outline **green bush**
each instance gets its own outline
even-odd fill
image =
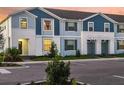
[[[68,78],[70,74],[70,62],[66,63],[65,63],[62,61],[60,61],[56,59],[55,59],[51,62],[49,62],[47,67],[45,71],[46,71],[47,75],[47,84],[52,85],[64,85],[68,83]]]
[[[5,54],[4,61],[9,62],[23,61],[22,60],[20,56],[19,51],[19,50],[15,48],[8,48],[7,50],[6,48]]]
[[[4,52],[0,52],[0,56],[3,56],[4,54]]]
[[[79,57],[81,56],[80,50],[76,50],[76,56]]]
[[[49,55],[50,58],[54,58],[57,54],[58,56],[58,52],[56,44],[53,42],[52,42]]]

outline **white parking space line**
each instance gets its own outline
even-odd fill
[[[3,74],[11,74],[11,72],[5,69],[0,69],[0,73]]]
[[[124,79],[124,76],[114,75],[112,76],[114,77]]]

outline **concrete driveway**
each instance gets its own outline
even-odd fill
[[[110,60],[92,61],[81,61],[71,62],[71,76],[69,77],[73,78],[72,77],[79,81],[86,83],[88,83],[92,85],[124,85],[124,59],[120,59],[118,60]],[[10,69],[3,69],[8,71],[12,73],[0,73],[0,82],[1,86],[3,84],[7,85],[12,84],[16,84],[20,82],[23,83],[25,83],[33,80],[34,81],[38,81],[46,79],[45,69],[47,65],[46,63],[37,63],[33,64],[27,64],[24,66],[29,66],[28,68],[24,68]]]

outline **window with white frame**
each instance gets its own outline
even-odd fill
[[[77,22],[65,22],[65,30],[68,31],[77,31]]]
[[[120,24],[119,27],[119,31],[117,32],[121,33],[124,33],[124,24]]]
[[[48,19],[44,19],[43,22],[43,27],[44,31],[52,31],[53,29],[53,20]]]
[[[28,22],[27,18],[23,17],[25,18],[20,18],[20,28],[23,29],[27,29],[28,27]]]
[[[77,40],[65,40],[65,50],[76,50],[77,48]]]
[[[94,31],[94,22],[88,22],[88,31]]]
[[[104,23],[104,32],[110,32],[110,23]]]
[[[117,49],[119,50],[120,49],[124,49],[124,40],[117,40]]]
[[[50,51],[51,46],[52,42],[52,40],[50,39],[43,39],[43,50],[46,51]]]

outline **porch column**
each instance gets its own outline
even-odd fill
[[[96,40],[96,54],[101,54],[101,40]]]

